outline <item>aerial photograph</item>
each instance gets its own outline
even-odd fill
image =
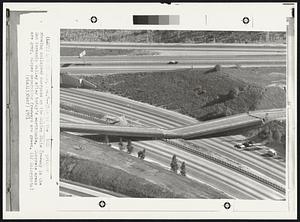
[[[286,49],[286,32],[209,31],[167,30],[60,29],[60,197],[168,198],[207,199],[276,200],[286,200]]]

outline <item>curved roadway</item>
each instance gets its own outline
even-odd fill
[[[243,199],[284,199],[284,195],[239,173],[230,170],[210,161],[209,161],[161,141],[149,141],[147,142],[140,142],[134,143],[135,148],[139,149],[146,148],[147,152],[146,158],[152,158],[163,165],[168,168],[173,154],[177,155],[180,161],[186,161],[187,165],[188,175],[225,192],[234,198]],[[155,107],[121,97],[99,92],[91,92],[87,90],[65,89],[61,89],[61,101],[76,104],[92,111],[95,110],[116,115],[121,115],[125,114],[126,118],[139,121],[146,126],[154,126],[167,129],[198,123],[198,121],[192,118],[182,115],[178,113]],[[197,140],[191,141],[202,149],[221,155],[230,160],[239,162],[252,170],[254,170],[268,178],[284,186],[285,176],[285,163],[277,160],[264,158],[260,155],[260,151],[250,152],[243,152],[233,149],[234,142],[227,141],[229,137],[204,140]]]

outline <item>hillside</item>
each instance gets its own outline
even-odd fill
[[[139,49],[109,49],[89,48],[78,48],[80,47],[73,48],[61,47],[60,50],[60,56],[77,56],[84,50],[85,50],[87,55],[90,56],[110,56],[119,55],[117,56],[124,55],[138,56],[145,55],[157,55],[158,53],[154,51]]]
[[[150,43],[286,43],[286,32],[254,32],[232,31],[188,31],[180,30],[182,31],[174,30],[102,30],[80,29],[61,29],[60,37],[61,41],[76,41],[109,42],[127,42]]]
[[[221,69],[217,66],[213,69],[191,69],[142,73],[119,74],[104,76],[100,76],[96,75],[83,77],[97,85],[97,90],[106,91],[157,106],[161,106],[196,118],[201,121],[254,110],[261,108],[279,108],[285,106],[285,94],[284,90],[278,89],[275,98],[268,102],[270,94],[267,88],[243,81],[242,79],[235,78],[230,75],[231,69]],[[240,69],[240,73],[246,70]]]

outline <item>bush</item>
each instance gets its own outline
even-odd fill
[[[127,151],[130,155],[132,153],[133,149],[133,147],[130,140],[129,139],[127,146]]]
[[[173,155],[172,160],[170,166],[171,166],[171,170],[176,173],[177,173],[178,167],[178,165],[176,155]]]
[[[186,167],[185,162],[182,162],[180,169],[180,173],[182,176],[186,176]]]
[[[147,150],[143,149],[143,151],[139,151],[138,154],[138,158],[143,159],[145,158],[145,151]]]
[[[239,89],[238,88],[235,88],[231,89],[228,93],[228,98],[231,99],[237,98],[239,94]]]
[[[216,66],[215,64],[214,70],[218,72],[221,71],[221,65],[217,64]]]

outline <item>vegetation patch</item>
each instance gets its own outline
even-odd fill
[[[227,68],[225,69],[230,78],[238,79],[248,83],[257,85],[263,87],[265,87],[276,82],[285,82],[286,80],[286,68],[284,67],[245,67],[241,68],[237,67],[238,68]]]
[[[183,114],[189,115],[202,121],[255,110],[261,108],[279,108],[285,106],[283,97],[285,96],[284,91],[278,92],[281,95],[276,97],[270,102],[266,102],[271,95],[270,91],[261,86],[254,84],[250,84],[241,79],[235,78],[230,75],[231,69],[224,69],[217,66],[212,69],[187,69],[155,72],[147,73],[148,72],[109,75],[105,76],[93,75],[95,76],[82,76],[97,85],[97,90],[106,91],[157,106],[163,106],[168,109],[177,111]],[[265,102],[261,101],[265,98]]]
[[[279,155],[283,158],[285,158],[286,150],[285,148],[286,144],[286,121],[279,121],[275,120],[275,121],[268,122],[268,123],[261,127],[260,128],[251,130],[246,133],[245,132],[245,136],[249,137],[249,139],[254,141],[257,142],[262,143],[266,145],[275,149]]]
[[[80,53],[84,50],[86,51],[86,55],[89,56],[102,56],[129,55],[158,55],[159,53],[154,51],[139,49],[107,49],[89,48],[69,47],[61,47],[60,50],[60,56],[79,56]]]
[[[272,32],[226,31],[199,31],[177,30],[108,30],[78,29],[61,29],[60,37],[61,41],[72,41],[105,42],[111,42],[156,43],[286,43],[286,32]]]

